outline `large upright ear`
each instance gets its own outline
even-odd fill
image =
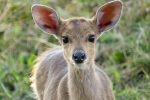
[[[112,28],[115,24],[116,26],[117,21],[118,22],[121,15],[122,9],[122,2],[118,0],[114,0],[116,1],[112,1],[107,3],[98,9],[96,14],[95,19],[94,19],[97,25],[99,32],[102,32]]]
[[[42,31],[55,35],[59,34],[58,33],[60,21],[60,19],[57,14],[53,9],[43,5],[37,4],[35,4],[33,5],[31,11],[32,9],[32,15],[35,22],[40,28]]]

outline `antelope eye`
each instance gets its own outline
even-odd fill
[[[94,43],[95,39],[95,35],[92,35],[92,34],[88,36],[88,41]]]
[[[66,36],[62,36],[62,40],[64,44],[65,44],[69,42],[69,38]]]

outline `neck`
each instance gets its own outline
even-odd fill
[[[94,95],[96,91],[98,79],[96,75],[95,70],[94,64],[85,64],[80,66],[74,65],[70,65],[68,69],[68,85],[70,97],[71,100],[91,100],[91,98],[94,98]]]

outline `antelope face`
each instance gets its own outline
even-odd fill
[[[82,18],[73,18],[65,20],[62,20],[58,15],[53,9],[46,6],[41,5],[37,4],[32,6],[32,15],[35,22],[39,27],[43,31],[56,36],[60,41],[60,42],[63,47],[64,52],[64,56],[66,60],[69,64],[75,64],[77,65],[86,63],[90,63],[94,62],[95,49],[95,45],[96,41],[102,32],[103,32],[112,28],[118,21],[120,17],[122,9],[122,5],[121,1],[117,0],[114,1],[110,2],[109,2],[104,5],[98,9],[96,14],[90,19]]]
[[[65,58],[69,63],[78,64],[88,63],[94,61],[95,45],[97,37],[98,36],[96,31],[97,31],[92,22],[92,20],[83,18],[73,18],[71,19],[65,20],[63,23],[63,30],[61,30],[62,34],[61,35],[61,43],[64,49],[64,54]]]

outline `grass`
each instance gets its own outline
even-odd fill
[[[73,16],[83,16],[87,17],[92,15],[96,8],[110,0],[93,0],[91,3],[91,0],[71,0],[73,1],[65,0],[58,0],[57,2],[53,0],[33,0],[29,1],[23,0],[20,1],[16,0],[0,0],[0,100],[34,100],[34,95],[30,87],[29,77],[31,72],[34,61],[38,55],[43,52],[47,49],[59,44],[57,40],[53,37],[40,31],[34,23],[30,11],[31,3],[34,2],[45,4],[51,6],[59,12],[62,17],[67,18]],[[147,0],[122,0],[124,3],[124,9],[121,20],[116,28],[110,31],[104,33],[98,41],[97,46],[97,55],[96,60],[97,64],[101,65],[102,67],[112,79],[114,88],[115,95],[117,100],[150,100],[150,27],[149,29],[150,23],[150,7],[150,2]]]

